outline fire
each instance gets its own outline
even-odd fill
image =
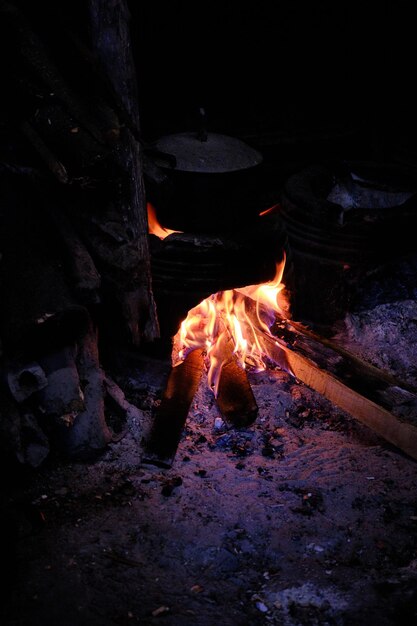
[[[219,292],[208,297],[190,311],[180,327],[176,340],[180,348],[177,360],[173,365],[178,365],[193,350],[202,349],[206,356],[209,385],[217,396],[221,370],[228,353],[232,352],[241,367],[253,371],[263,371],[272,357],[267,348],[267,342],[263,341],[264,336],[272,337],[270,329],[277,316],[284,319],[289,317],[289,305],[282,280],[285,264],[285,254],[282,262],[277,263],[275,278],[268,283]],[[285,353],[274,340],[275,347],[273,361],[290,372],[290,367],[286,364]]]
[[[161,226],[157,219],[155,207],[149,202],[147,204],[148,228],[149,234],[153,234],[161,239],[165,239],[170,234],[182,232],[165,228],[166,227]]]

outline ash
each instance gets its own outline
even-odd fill
[[[130,416],[126,435],[92,463],[51,462],[37,470],[17,475],[12,485],[9,479],[3,506],[6,524],[2,549],[2,566],[7,574],[2,605],[3,623],[29,626],[43,624],[106,626],[126,624],[181,626],[314,625],[411,624],[417,621],[417,463],[280,369],[248,375],[260,410],[255,424],[239,430],[224,423],[204,375],[191,408],[172,469],[165,470],[141,463],[142,439],[161,397],[171,362],[137,355],[112,375],[138,411]],[[417,374],[414,353],[417,313],[415,301],[379,304],[374,309],[349,315],[339,330],[339,340],[366,359],[412,382]]]
[[[417,300],[407,300],[402,302],[381,304],[371,310],[347,315],[343,323],[343,328],[339,329],[334,338],[337,343],[344,346],[365,360],[384,370],[394,373],[399,379],[417,387],[417,359],[415,347],[417,343]]]

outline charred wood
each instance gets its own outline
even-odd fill
[[[283,349],[290,369],[297,378],[363,423],[392,444],[413,458],[417,460],[417,394],[409,387],[388,374],[361,360],[344,349],[334,349],[329,341],[307,331],[304,336],[302,326],[297,325],[293,326],[291,322],[286,326],[281,324],[281,329],[274,328],[275,338],[262,333],[259,338],[274,361],[275,352],[280,359]]]
[[[254,423],[258,413],[258,408],[246,371],[237,362],[234,352],[234,345],[232,339],[226,339],[219,353],[218,357],[222,365],[218,387],[216,401],[220,411],[225,420],[237,427],[244,427]]]
[[[192,401],[198,387],[203,371],[204,364],[201,350],[193,350],[183,362],[172,368],[160,404],[155,413],[151,430],[145,446],[145,451],[142,458],[142,462],[168,468],[172,465]]]

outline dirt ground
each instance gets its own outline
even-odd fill
[[[139,408],[137,415],[129,418],[127,432],[119,442],[111,444],[99,458],[83,463],[52,460],[36,471],[23,469],[12,478],[10,469],[2,474],[7,488],[3,499],[2,568],[5,575],[2,624],[13,626],[75,626],[150,625],[183,626],[322,625],[341,626],[417,624],[417,463],[280,369],[249,375],[259,409],[257,421],[249,428],[237,429],[224,424],[204,376],[194,399],[173,466],[166,470],[141,462],[143,436],[163,390],[169,366],[168,361],[148,356],[127,360],[124,371],[114,375],[129,400]],[[354,330],[358,341],[360,320],[350,319],[345,337]]]

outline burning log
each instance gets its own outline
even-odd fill
[[[285,297],[284,286],[281,282],[284,267],[283,263],[277,269],[276,279],[263,285],[255,285],[215,294],[190,311],[180,330],[180,340],[184,348],[179,354],[180,358],[196,347],[206,345],[210,360],[209,381],[220,389],[219,377],[225,354],[223,347],[228,331],[233,338],[234,352],[241,365],[248,363],[258,369],[266,369],[268,359],[286,370],[371,428],[395,446],[417,459],[417,399],[416,390],[404,385],[331,343],[304,329],[298,324],[284,321],[275,327],[275,337],[271,332],[274,318],[285,319],[288,306]]]
[[[203,370],[203,359],[201,350],[196,349],[188,354],[184,361],[172,369],[169,375],[166,387],[159,406],[154,417],[154,422],[146,446],[146,450],[141,461],[149,463],[168,469],[172,465],[191,403],[199,385]]]
[[[258,407],[245,369],[240,366],[237,361],[234,352],[235,346],[233,340],[225,334],[225,341],[220,341],[219,350],[216,357],[221,363],[221,370],[218,382],[216,401],[219,409],[225,420],[237,427],[244,427],[249,425],[255,421],[258,411]]]
[[[253,423],[256,419],[258,412],[258,408],[246,371],[239,366],[234,358],[230,358],[223,366],[219,381],[218,394],[216,400],[219,409],[226,421],[230,422],[237,427],[246,427]]]

